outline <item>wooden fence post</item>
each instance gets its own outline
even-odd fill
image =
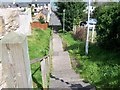
[[[48,76],[50,73],[50,67],[51,69],[50,64],[50,54],[47,59],[49,59],[47,61],[48,67],[47,65],[48,69]]]
[[[27,39],[26,36],[18,34],[14,32],[12,32],[10,33],[5,36],[4,37],[0,42],[0,43],[2,46],[1,50],[0,51],[2,51],[2,60],[3,74],[8,88],[32,88],[32,81],[31,74],[30,63],[28,51]]]
[[[46,65],[45,60],[44,58],[42,62],[41,60],[41,71],[42,77],[43,89],[46,89],[47,87],[47,80],[46,69]]]

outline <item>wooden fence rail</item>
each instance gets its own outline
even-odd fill
[[[49,49],[49,54],[45,56],[42,58],[37,58],[30,61],[30,64],[34,64],[35,63],[40,62],[40,68],[42,76],[42,82],[43,86],[42,84],[43,88],[48,88],[48,79],[50,74],[51,68],[51,63],[52,49],[52,37],[50,38]]]
[[[45,59],[49,57],[49,55],[46,56],[42,57],[44,58],[36,58],[30,61],[30,64],[33,64],[37,62],[41,62]]]
[[[47,88],[48,84],[48,82],[47,78],[49,77],[50,69],[50,55],[48,55],[42,58],[37,58],[33,60],[30,61],[30,64],[34,64],[35,63],[40,62],[40,69],[38,70],[41,70],[42,78],[42,80],[43,88]]]

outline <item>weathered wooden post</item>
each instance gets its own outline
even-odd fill
[[[0,40],[3,32],[3,19],[1,15],[0,18]],[[0,59],[0,64],[1,62],[1,57]],[[1,56],[1,52],[0,54]],[[0,44],[0,46],[1,46],[1,45]]]
[[[44,58],[42,62],[41,60],[41,69],[42,79],[43,89],[46,89],[47,87],[47,80],[46,69],[46,65],[45,60]]]
[[[50,54],[47,59],[47,66],[48,70],[47,71],[49,77],[50,71],[50,67],[51,69],[50,64]]]
[[[2,57],[0,57],[0,90],[3,88],[1,87],[6,87],[6,84],[3,77],[1,76],[3,75],[2,72],[3,72],[2,67],[2,62],[1,64]],[[1,40],[5,31],[5,24],[2,16],[0,16],[0,40]],[[1,51],[2,46],[0,43],[0,49]],[[0,51],[0,56],[2,56],[2,52]]]
[[[0,62],[2,62],[3,74],[5,76],[1,76],[4,77],[8,88],[32,88],[32,81],[31,74],[30,63],[28,51],[27,39],[26,36],[20,34],[14,33],[16,32],[12,32],[8,34],[4,36],[4,37],[1,41],[0,39],[0,43],[2,46],[0,49],[0,50],[2,53],[1,57],[2,61]]]

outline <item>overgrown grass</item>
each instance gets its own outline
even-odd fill
[[[85,42],[80,42],[82,41],[75,40],[71,34],[72,33],[67,33],[65,34],[60,34],[64,40],[67,44],[66,50],[68,50],[71,56],[76,60],[79,65],[77,65],[75,69],[85,80],[89,81],[89,82],[97,87],[97,89],[105,90],[106,89],[115,89],[115,88],[120,90],[120,52],[110,51],[108,51],[98,47],[96,44],[90,44],[89,47],[89,54],[87,57],[85,54]]]
[[[41,58],[46,55],[48,54],[49,48],[49,43],[51,30],[49,29],[45,30],[35,29],[32,31],[32,36],[29,36],[28,38],[28,42],[29,52],[30,60],[37,58]],[[33,83],[33,87],[36,88],[41,88],[42,90],[42,79],[40,69],[40,63],[38,62],[39,63],[32,64],[31,67],[32,75]]]

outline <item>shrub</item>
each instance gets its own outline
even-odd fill
[[[96,28],[97,34],[97,39],[99,46],[101,46],[105,48],[110,50],[111,48],[111,50],[114,49],[120,49],[120,3],[109,3],[111,4],[104,5],[97,8],[96,9],[94,14],[98,21]]]
[[[34,16],[34,12],[32,10],[31,15],[32,13],[32,18]]]
[[[40,16],[39,21],[42,25],[43,24],[45,23],[44,19],[45,18],[41,17]]]

